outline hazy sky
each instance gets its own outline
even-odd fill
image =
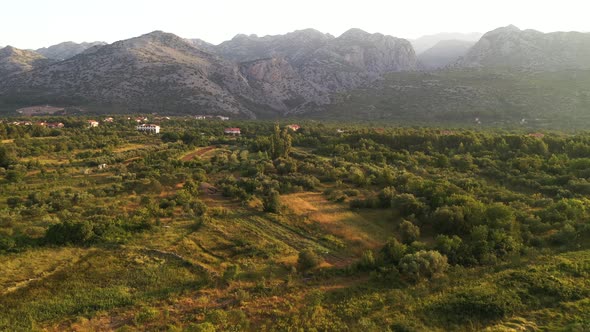
[[[557,31],[590,31],[588,12],[590,5],[588,0],[406,0],[360,0],[356,1],[308,0],[283,1],[275,0],[168,0],[164,1],[140,0],[2,0],[0,15],[0,45],[11,45],[21,48],[37,48],[65,41],[102,41],[111,42],[136,36],[156,30],[170,32],[186,38],[200,38],[213,43],[218,43],[231,38],[238,33],[265,35],[270,34],[280,34],[299,29],[311,27],[337,36],[351,27],[361,28],[369,32],[378,32],[404,38],[415,38],[422,35],[440,32],[484,32],[513,23],[522,29],[531,28],[546,32]]]

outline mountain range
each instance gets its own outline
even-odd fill
[[[435,91],[422,83],[414,86],[400,82],[398,78],[405,78],[415,83],[415,75],[441,70],[477,73],[483,69],[493,84],[494,70],[544,71],[583,70],[590,68],[590,34],[574,32],[545,33],[508,26],[488,32],[475,42],[476,34],[431,36],[420,41],[411,41],[377,33],[371,34],[359,29],[351,29],[337,37],[310,28],[276,36],[239,35],[216,46],[199,39],[186,39],[160,31],[113,43],[64,43],[35,51],[21,50],[8,46],[0,50],[0,111],[13,111],[19,107],[43,104],[66,106],[80,106],[93,111],[116,112],[149,112],[195,114],[231,114],[237,117],[252,118],[286,116],[314,116],[341,104],[346,96],[367,95],[374,96],[376,91],[384,92],[384,82],[396,81],[395,86],[407,86],[389,93],[404,99],[403,112],[420,114],[423,110],[420,100],[433,100],[432,95],[445,92]],[[443,99],[437,107],[427,108],[432,112],[450,107]],[[480,102],[486,104],[486,98],[503,99],[487,91]],[[387,112],[400,112],[395,104],[387,106]],[[418,56],[415,50],[418,44],[423,50]],[[372,114],[358,111],[369,119]],[[487,103],[501,108],[501,103]],[[466,92],[471,83],[466,79]],[[399,91],[412,91],[401,96]],[[354,112],[346,112],[355,119]]]

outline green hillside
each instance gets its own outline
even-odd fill
[[[479,118],[483,125],[518,125],[521,119],[526,119],[528,125],[539,127],[543,126],[584,127],[590,124],[590,71],[535,72],[516,70],[481,69],[483,70],[446,70],[435,72],[411,72],[391,74],[370,86],[338,97],[337,102],[327,108],[327,112],[315,112],[311,116],[322,119],[382,120],[412,122],[459,122],[465,124],[475,124],[475,119]]]

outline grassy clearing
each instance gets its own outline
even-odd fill
[[[282,198],[282,202],[294,213],[300,216],[306,217],[309,222],[319,224],[327,232],[335,236],[345,242],[350,253],[357,256],[367,249],[375,249],[383,245],[390,236],[394,233],[395,227],[391,216],[387,211],[381,210],[372,210],[357,212],[351,211],[346,205],[331,202],[327,200],[323,194],[317,193],[307,192],[287,195]]]
[[[46,249],[38,249],[27,251],[22,253],[0,256],[0,266],[2,266],[2,272],[0,275],[0,295],[12,292],[20,288],[26,287],[31,282],[42,279],[63,269],[74,264],[91,251],[77,248],[48,248]]]
[[[196,157],[201,157],[205,154],[211,151],[213,151],[217,148],[214,146],[210,146],[208,147],[201,148],[203,147],[201,147],[187,153],[181,156],[179,159],[183,161],[189,161],[195,158]]]
[[[163,298],[186,289],[198,289],[203,285],[206,279],[202,272],[172,256],[159,255],[144,251],[126,250],[111,251],[107,250],[99,250],[89,254],[78,262],[47,277],[31,283],[26,287],[5,295],[0,300],[0,329],[25,330],[35,329],[37,322],[50,323],[54,320],[80,316],[90,317],[97,311],[129,306],[140,302]]]
[[[117,153],[128,152],[126,151],[138,150],[146,147],[149,145],[144,144],[130,143],[129,144],[125,144],[113,149],[113,152]]]

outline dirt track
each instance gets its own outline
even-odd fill
[[[182,161],[188,161],[192,160],[195,156],[201,156],[206,153],[217,148],[214,146],[211,146],[207,147],[191,153],[181,158]]]

